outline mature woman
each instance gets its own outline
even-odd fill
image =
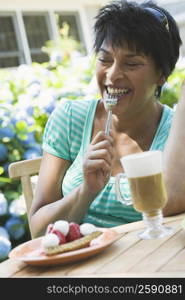
[[[159,101],[161,89],[167,78],[174,68],[179,55],[179,49],[181,41],[176,23],[172,17],[167,11],[151,2],[140,4],[120,0],[109,4],[101,9],[96,19],[95,28],[95,50],[97,54],[97,62],[96,73],[97,81],[102,98],[98,100],[80,101],[64,101],[52,114],[45,129],[43,144],[44,151],[36,194],[32,207],[30,217],[31,230],[35,236],[42,235],[48,224],[60,219],[77,222],[89,222],[102,227],[109,227],[134,221],[141,219],[141,215],[131,206],[126,207],[117,200],[115,193],[115,175],[123,170],[120,164],[120,157],[136,152],[160,149],[167,153],[165,171],[165,175],[169,200],[165,210],[166,215],[177,213],[185,210],[185,204],[177,193],[175,199],[171,197],[172,190],[169,186],[173,181],[171,174],[170,160],[174,146],[171,141],[165,146],[172,123],[173,112],[168,106],[162,105]],[[104,102],[107,97],[116,97],[118,101],[113,110],[112,128],[109,136],[104,132],[107,113],[105,109]],[[123,193],[129,194],[128,184]],[[173,132],[169,140],[173,139]]]

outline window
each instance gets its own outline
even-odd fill
[[[48,61],[49,58],[48,55],[41,50],[47,41],[56,38],[58,29],[57,24],[61,28],[64,22],[68,23],[70,28],[68,34],[84,45],[85,44],[83,39],[79,16],[77,12],[60,12],[56,13],[50,12],[23,12],[19,11],[17,12],[0,12],[0,68],[12,67],[16,67],[22,63],[39,62],[40,63]],[[54,17],[57,15],[57,18]]]
[[[67,23],[69,26],[69,36],[71,36],[72,37],[83,45],[85,45],[83,37],[82,32],[80,21],[80,19],[78,13],[72,12],[74,13],[68,12],[59,12],[57,13],[56,13],[58,21],[58,25],[60,29],[61,27],[62,29],[63,23]]]
[[[60,29],[63,25],[63,23],[67,23],[69,26],[69,35],[76,39],[78,41],[80,41],[79,31],[78,30],[77,19],[75,15],[71,15],[63,14],[59,13],[58,16],[58,24]]]
[[[36,15],[32,14],[34,15],[24,15],[23,18],[27,37],[31,55],[32,61],[41,63],[49,60],[47,54],[43,53],[41,49],[44,46],[45,42],[49,40],[50,38],[47,24],[46,15]]]
[[[23,63],[23,57],[21,57],[22,54],[19,45],[17,35],[16,24],[14,15],[3,15],[1,16],[0,17],[0,68],[9,67],[13,67],[18,66],[22,61]]]

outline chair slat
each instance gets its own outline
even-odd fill
[[[16,162],[11,163],[9,166],[8,173],[9,171],[9,177],[13,179],[18,179],[21,181],[23,196],[24,194],[25,204],[26,202],[27,215],[29,215],[29,213],[33,199],[36,183],[31,180],[35,178],[35,175],[39,173],[40,166],[42,157],[39,157],[39,158],[24,160]],[[32,232],[31,235],[32,237]]]
[[[24,160],[12,163],[9,166],[9,170],[8,170],[10,178],[19,179],[20,177],[29,175],[30,176],[38,173],[40,168],[41,158],[41,157],[33,159],[25,160]]]
[[[26,198],[26,203],[27,213],[29,213],[31,206],[33,198],[33,192],[32,188],[31,179],[29,176],[22,176],[21,179],[22,188],[24,196],[25,200]]]

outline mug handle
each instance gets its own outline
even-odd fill
[[[124,198],[121,193],[120,188],[120,179],[122,178],[126,178],[126,177],[125,173],[118,173],[115,178],[115,189],[118,200],[119,201],[123,203],[121,204],[127,205],[125,206],[132,205],[132,198],[130,197]]]

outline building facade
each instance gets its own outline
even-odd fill
[[[47,55],[41,49],[48,40],[56,40],[59,35],[59,29],[65,21],[70,25],[70,35],[82,43],[83,46],[87,53],[90,53],[92,49],[93,39],[93,32],[92,30],[95,16],[99,8],[110,1],[104,0],[48,0],[34,0],[30,1],[22,0],[0,0],[0,68],[15,67],[21,64],[29,64],[33,62],[43,62],[48,60]],[[173,15],[179,24],[182,38],[185,42],[185,0],[173,1],[162,0],[157,2],[168,9]],[[181,49],[181,55],[185,56],[185,46],[183,45]]]

